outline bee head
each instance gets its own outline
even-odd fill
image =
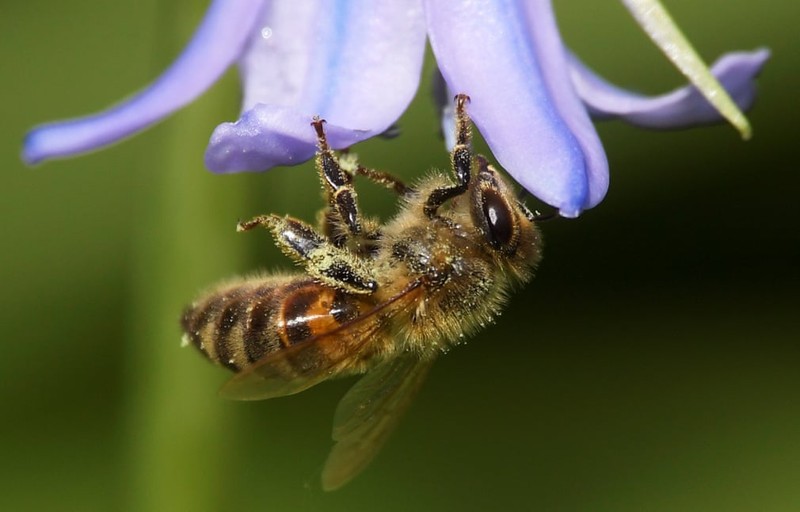
[[[517,199],[512,189],[501,175],[481,156],[476,156],[475,161],[477,169],[476,178],[470,182],[471,218],[478,231],[483,235],[485,243],[496,255],[512,264],[518,262],[533,265],[540,259],[540,237],[529,211]]]

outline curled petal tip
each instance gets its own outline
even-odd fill
[[[26,134],[23,140],[23,147],[20,156],[21,160],[28,166],[33,166],[39,164],[46,158],[37,134],[37,130],[32,130]]]
[[[50,159],[68,157],[88,152],[116,141],[115,134],[104,133],[96,131],[97,116],[91,116],[86,118],[46,124],[36,127],[25,135],[21,157],[27,165],[36,165]],[[122,134],[117,138],[123,138]]]
[[[699,124],[718,122],[722,119],[720,112],[714,108],[694,85],[688,85],[662,95],[646,96],[615,86],[593,72],[575,56],[570,55],[570,72],[572,81],[582,99],[594,117],[599,118],[619,117],[635,125],[657,129],[671,129],[688,127]],[[733,52],[724,55],[713,64],[711,71],[742,111],[749,109],[755,100],[756,90],[755,78],[770,55],[769,50],[760,49],[750,52]]]
[[[196,98],[218,79],[241,52],[251,28],[258,20],[258,14],[266,0],[252,0],[248,2],[232,2],[225,0],[214,0],[192,40],[179,58],[152,84],[134,96],[100,113],[76,119],[44,125],[36,128],[26,136],[22,157],[26,163],[36,163],[47,159],[77,155],[117,142],[146,128]]]
[[[766,62],[771,56],[771,50],[766,47],[762,47],[754,50],[750,52],[745,52],[749,56],[748,60],[751,60],[755,66],[756,72],[752,75],[755,77]]]

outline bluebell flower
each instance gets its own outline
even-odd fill
[[[95,115],[36,127],[26,139],[22,158],[29,163],[77,154],[110,144],[140,131],[197,98],[235,62],[240,67],[244,91],[241,119],[219,125],[211,136],[205,159],[207,167],[218,174],[302,163],[314,155],[315,136],[308,123],[314,114],[326,118],[329,143],[335,148],[344,148],[388,130],[406,109],[418,87],[428,37],[448,91],[469,94],[471,116],[499,162],[523,187],[570,218],[602,201],[608,186],[608,163],[590,117],[618,117],[642,126],[666,128],[715,121],[737,109],[709,104],[729,92],[740,109],[748,109],[754,98],[753,80],[768,57],[767,50],[726,55],[711,70],[725,90],[701,83],[716,83],[703,67],[682,67],[681,52],[667,53],[695,84],[661,96],[647,97],[615,87],[596,75],[567,50],[560,38],[550,0],[320,0],[299,2],[283,0],[214,0],[188,47],[170,68],[149,87],[118,105]],[[648,25],[646,16],[635,17],[662,49],[673,43],[676,35]],[[650,0],[622,0],[636,14],[652,10],[637,9],[636,4],[659,4]]]

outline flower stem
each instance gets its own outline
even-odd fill
[[[668,58],[699,90],[703,95],[740,133],[743,139],[749,139],[753,133],[748,120],[711,72],[674,21],[664,6],[657,0],[621,0],[646,33]]]
[[[230,113],[236,95],[213,94],[226,100],[226,109],[205,98],[185,110],[156,131],[161,148],[143,158],[142,181],[145,191],[137,217],[138,230],[133,236],[133,267],[131,282],[126,367],[127,398],[124,405],[125,437],[125,506],[132,510],[223,510],[227,486],[225,461],[235,443],[227,434],[235,416],[215,392],[217,383],[224,383],[224,377],[190,348],[181,349],[179,319],[183,309],[202,288],[234,272],[246,257],[244,244],[230,243],[241,201],[247,196],[246,181],[211,175],[202,165],[203,145],[215,123]],[[187,35],[182,25],[177,32],[182,36]],[[169,41],[179,46],[185,41]]]

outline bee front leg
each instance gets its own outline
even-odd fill
[[[308,274],[326,284],[346,292],[358,294],[369,294],[377,290],[378,285],[372,275],[371,269],[365,262],[346,250],[335,246],[310,226],[302,221],[289,217],[282,217],[270,214],[259,216],[249,221],[238,223],[237,231],[245,231],[262,225],[271,231],[278,247],[289,257],[305,267]]]
[[[451,165],[457,181],[456,185],[433,190],[428,197],[424,206],[424,213],[431,219],[436,217],[438,208],[447,200],[467,192],[471,176],[472,155],[471,146],[471,135],[470,120],[465,107],[470,98],[465,94],[460,94],[455,97],[456,105],[456,143],[451,154]]]

